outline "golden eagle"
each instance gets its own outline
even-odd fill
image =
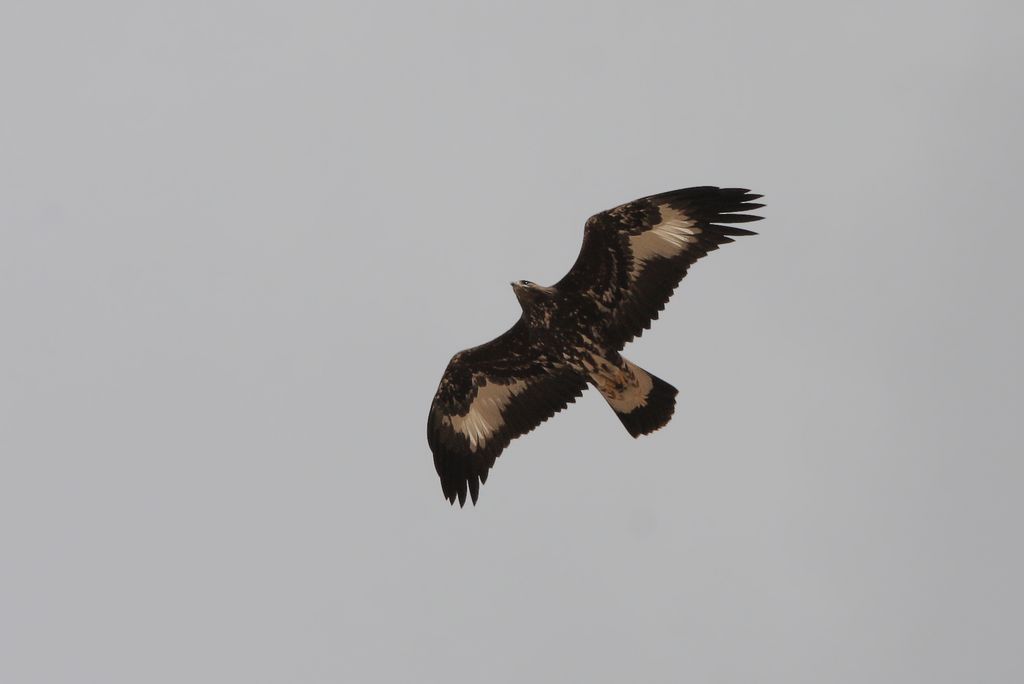
[[[450,503],[464,505],[468,493],[475,504],[492,464],[511,440],[530,431],[575,400],[589,384],[597,387],[632,437],[647,434],[665,425],[673,414],[677,389],[622,357],[618,352],[656,319],[692,263],[736,237],[755,233],[728,225],[758,220],[763,217],[742,213],[765,205],[753,202],[761,196],[740,188],[692,187],[642,198],[592,216],[586,223],[581,253],[566,276],[549,288],[524,280],[511,283],[523,313],[511,329],[488,343],[459,352],[449,362],[433,400],[428,417],[428,439],[443,492]]]

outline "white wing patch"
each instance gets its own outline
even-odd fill
[[[502,413],[512,398],[526,389],[528,385],[527,381],[518,380],[507,385],[487,383],[480,387],[466,415],[462,416],[444,416],[453,429],[467,437],[470,445],[470,450],[474,452],[485,444],[504,423]]]
[[[649,259],[657,257],[673,257],[682,253],[689,244],[697,242],[697,237],[701,232],[695,221],[683,213],[667,205],[658,205],[661,221],[649,230],[629,238],[630,246],[633,256],[632,277],[637,276]]]

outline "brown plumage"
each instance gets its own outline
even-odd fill
[[[552,287],[542,287],[523,280],[512,284],[524,313],[510,330],[488,343],[457,353],[451,360],[439,384],[428,417],[428,439],[445,498],[464,504],[468,494],[474,504],[495,460],[511,440],[530,431],[575,400],[589,384],[600,391],[634,438],[664,426],[673,416],[676,388],[623,358],[619,353],[624,345],[648,329],[694,262],[736,237],[755,233],[729,225],[761,219],[745,212],[764,206],[753,201],[761,197],[739,188],[695,187],[642,198],[592,216],[586,223],[581,251],[569,273]]]

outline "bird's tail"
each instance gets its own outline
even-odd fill
[[[608,362],[599,363],[590,373],[590,379],[607,401],[629,433],[635,438],[654,431],[668,423],[674,413],[677,390],[673,386],[625,359],[621,359],[619,365]]]

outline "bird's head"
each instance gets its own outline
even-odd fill
[[[522,307],[525,309],[551,293],[551,288],[546,288],[538,285],[527,280],[518,280],[511,283],[514,292]]]

